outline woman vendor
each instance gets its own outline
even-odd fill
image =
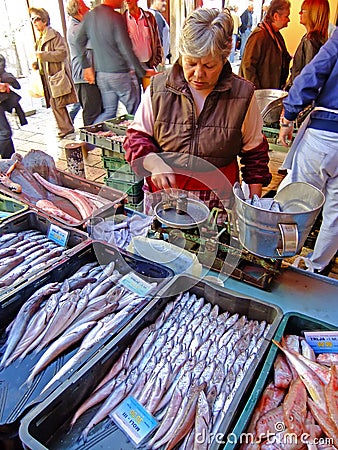
[[[151,192],[172,188],[177,188],[193,192],[209,206],[214,206],[220,197],[215,191],[220,188],[220,180],[228,180],[232,186],[239,178],[239,168],[237,156],[241,158],[242,179],[249,185],[250,195],[261,195],[262,187],[269,184],[271,177],[268,166],[268,144],[262,133],[263,122],[254,94],[254,85],[232,73],[231,66],[227,59],[231,51],[233,22],[230,12],[202,8],[193,11],[185,20],[179,42],[179,59],[168,72],[158,74],[152,78],[150,86],[145,92],[133,122],[129,127],[124,145],[127,160],[138,174],[147,175],[147,188]],[[205,166],[197,161],[206,161]]]

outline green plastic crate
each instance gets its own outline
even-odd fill
[[[128,121],[132,121],[134,118],[134,116],[129,114],[125,114],[112,119],[110,119],[104,122],[109,129],[117,133],[118,134],[125,134],[128,127],[128,125],[124,125],[123,122]]]
[[[136,197],[144,194],[142,189],[143,185],[143,180],[138,182],[132,182],[116,179],[113,177],[106,177],[105,176],[104,181],[106,185],[112,187],[128,194],[128,198],[130,196]],[[132,203],[136,203],[138,202],[134,202]]]
[[[129,202],[125,205],[126,207],[135,211],[143,213],[144,203],[144,201],[143,200],[136,204]]]
[[[273,379],[273,373],[274,363],[279,350],[276,345],[272,344],[270,349],[248,401],[242,409],[238,419],[232,430],[230,435],[224,437],[225,444],[222,450],[234,450],[239,448],[248,427],[256,406],[265,388],[270,380]],[[274,336],[274,340],[280,342],[283,336],[289,334],[295,334],[301,336],[304,331],[328,331],[337,330],[337,327],[309,316],[299,313],[290,312],[285,314]]]
[[[108,158],[116,160],[116,164],[126,163],[125,158],[125,156],[123,152],[111,150],[110,149],[102,148],[102,158]]]
[[[104,167],[108,170],[114,171],[121,170],[125,173],[134,173],[130,166],[124,159],[116,158],[112,158],[103,156],[102,158]]]
[[[6,220],[11,218],[16,215],[20,214],[24,212],[28,209],[28,205],[22,203],[18,201],[4,195],[0,194],[0,223]]]
[[[124,133],[120,131],[113,130],[107,126],[105,122],[104,122],[80,128],[80,139],[85,142],[89,143],[98,147],[104,148],[117,153],[124,153],[123,144],[124,137]],[[115,133],[115,136],[104,136],[97,134],[100,132],[111,132]]]

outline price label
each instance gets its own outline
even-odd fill
[[[132,441],[138,447],[154,430],[158,425],[158,421],[136,400],[132,397],[128,397],[120,403],[120,404],[110,415],[111,418],[116,424]]]
[[[304,334],[306,340],[310,346],[311,346],[315,353],[338,353],[338,331],[323,331],[309,332],[305,331]]]
[[[119,284],[123,285],[125,287],[129,290],[138,294],[139,296],[144,297],[154,288],[154,284],[150,283],[147,282],[133,272],[130,272],[122,277],[120,280]]]
[[[49,230],[47,236],[48,238],[56,243],[61,246],[65,247],[68,241],[69,236],[69,232],[54,224],[50,224]]]

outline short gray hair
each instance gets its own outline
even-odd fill
[[[179,40],[178,51],[182,55],[198,58],[204,57],[209,55],[216,56],[220,56],[225,60],[229,55],[231,51],[233,28],[233,20],[230,11],[226,8],[222,11],[215,8],[208,9],[206,8],[198,8],[191,13],[185,20],[181,32]]]

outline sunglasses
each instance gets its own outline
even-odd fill
[[[38,21],[39,21],[43,20],[39,17],[32,17],[31,20],[32,23],[34,23]]]

